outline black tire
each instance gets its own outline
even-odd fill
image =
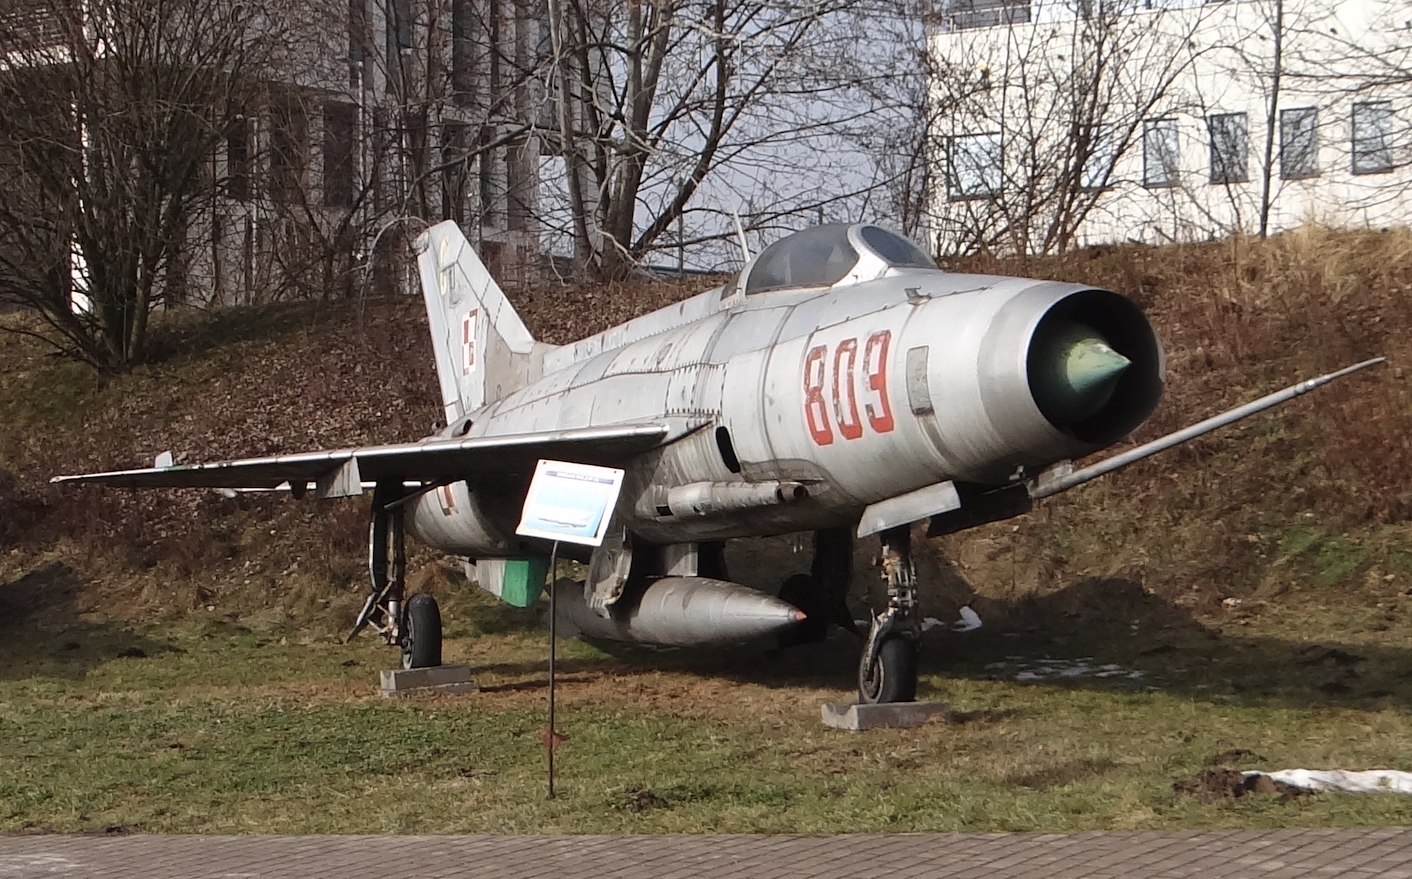
[[[778,642],[781,647],[790,647],[805,644],[822,642],[826,639],[831,615],[829,596],[820,589],[808,574],[796,574],[786,580],[779,592],[779,598],[802,610],[807,615],[804,620],[779,633]]]
[[[884,641],[879,650],[877,660],[870,669],[864,669],[860,662],[859,679],[859,703],[864,704],[874,704],[915,701],[917,685],[917,646],[911,639],[901,636],[893,636]]]
[[[425,593],[416,593],[408,600],[404,613],[404,620],[401,632],[402,665],[404,669],[433,667],[442,665],[442,625],[438,604],[432,596]]]

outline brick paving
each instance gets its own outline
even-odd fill
[[[1347,830],[1096,832],[1073,834],[865,834],[828,836],[690,835],[662,836],[347,836],[263,837],[159,836],[0,836],[0,879],[38,879],[42,877],[102,877],[106,879],[303,879],[308,876],[356,879],[475,877],[479,879],[598,879],[684,879],[688,877],[847,877],[887,879],[940,876],[958,879],[1073,879],[1256,877],[1267,879],[1334,877],[1412,879],[1412,828],[1368,828]]]

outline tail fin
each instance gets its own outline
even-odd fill
[[[535,340],[453,220],[432,226],[418,238],[417,247],[421,282],[435,354],[437,370],[448,424],[530,381],[538,365]]]

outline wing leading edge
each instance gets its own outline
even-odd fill
[[[566,458],[585,463],[615,465],[665,442],[671,429],[668,425],[655,423],[567,429],[561,431],[469,437],[460,439],[430,439],[412,443],[372,446],[169,467],[158,467],[53,477],[51,483],[95,483],[134,488],[209,488],[247,490],[273,490],[287,484],[298,493],[313,487],[323,497],[356,494],[361,483],[388,480],[438,482],[531,472],[539,458]]]

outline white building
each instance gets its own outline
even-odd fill
[[[1412,117],[1412,5],[1384,0],[1250,0],[1218,3],[1148,2],[1111,7],[1098,0],[951,0],[930,23],[938,161],[942,173],[935,187],[933,232],[939,252],[954,253],[982,248],[1043,253],[1097,242],[1201,240],[1236,232],[1280,231],[1308,222],[1340,226],[1387,226],[1412,221],[1412,178],[1407,123]]]

